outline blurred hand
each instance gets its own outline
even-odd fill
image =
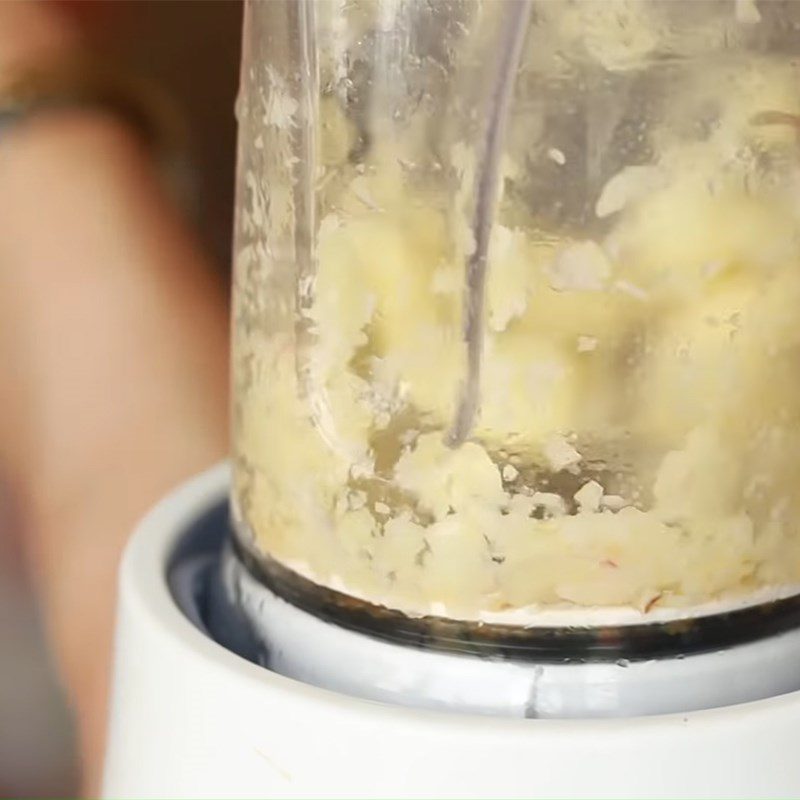
[[[117,566],[122,546],[136,521],[167,489],[222,457],[227,449],[227,315],[224,295],[179,212],[173,208],[146,152],[120,121],[101,112],[77,110],[39,114],[0,134],[0,365],[0,464],[15,493],[23,515],[26,544],[51,639],[77,718],[88,791],[96,792],[102,759]],[[0,87],[14,63],[34,63],[75,45],[76,36],[58,16],[56,6],[27,3],[0,3]]]

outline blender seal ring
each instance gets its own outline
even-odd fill
[[[268,556],[253,553],[235,537],[230,537],[234,554],[254,578],[282,599],[322,620],[383,641],[433,651],[495,659],[540,663],[577,663],[635,661],[680,657],[722,650],[780,634],[800,627],[800,594],[724,612],[659,622],[587,626],[524,626],[454,619],[431,615],[415,617],[398,610],[366,601],[313,582]]]

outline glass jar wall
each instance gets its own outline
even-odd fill
[[[256,559],[280,564],[322,586],[412,614],[528,623],[546,610],[626,609],[656,615],[786,595],[800,582],[800,7],[799,3],[590,1],[274,0],[247,4],[241,95],[234,303],[235,515],[240,546]]]

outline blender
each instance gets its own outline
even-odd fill
[[[123,560],[106,796],[545,797],[794,796],[800,791],[791,745],[800,728],[800,432],[800,333],[794,315],[800,296],[800,5],[736,0],[463,0],[254,0],[246,5],[240,94],[233,307],[233,461],[177,489],[143,521]]]

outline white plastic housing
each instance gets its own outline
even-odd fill
[[[185,616],[170,593],[166,571],[172,554],[190,526],[223,498],[227,490],[227,469],[222,466],[194,479],[162,501],[139,526],[127,550],[122,567],[115,670],[104,791],[105,797],[176,798],[337,797],[520,798],[791,797],[800,795],[800,763],[795,754],[800,731],[800,692],[714,710],[629,718],[567,720],[490,717],[413,708],[367,701],[302,683],[250,663],[212,641]]]

